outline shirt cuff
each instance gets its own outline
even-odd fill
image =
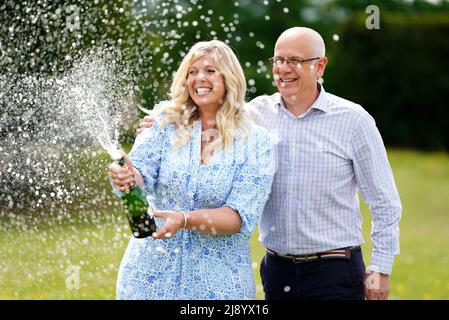
[[[370,265],[367,268],[368,271],[371,271],[383,273],[390,275],[391,275],[393,263],[394,261],[395,255],[393,255],[377,252],[373,252]]]

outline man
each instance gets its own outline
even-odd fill
[[[261,263],[261,277],[266,299],[365,299],[388,299],[389,280],[395,255],[399,254],[399,224],[402,208],[383,142],[373,119],[361,106],[326,92],[318,80],[323,76],[327,64],[324,41],[317,32],[308,28],[296,27],[283,31],[275,45],[272,70],[278,92],[270,96],[259,96],[248,104],[255,122],[273,132],[280,140],[278,147],[278,168],[273,184],[271,193],[260,222],[260,239],[267,251]],[[362,221],[357,194],[359,190],[370,208],[373,219],[372,239],[374,245],[371,261],[366,271],[360,247],[363,242],[361,227]],[[141,123],[141,128],[151,125],[150,121]]]

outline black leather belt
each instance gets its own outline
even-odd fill
[[[279,254],[272,250],[266,247],[266,252],[270,255],[284,260],[288,260],[296,263],[300,263],[318,260],[323,259],[330,259],[339,258],[350,259],[351,255],[351,251],[357,248],[360,248],[360,246],[352,246],[354,247],[349,247],[332,250],[318,253],[311,254],[295,255],[291,255],[289,254],[285,255]]]

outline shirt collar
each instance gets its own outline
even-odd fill
[[[316,109],[320,110],[324,112],[328,112],[329,108],[326,97],[326,92],[323,85],[318,82],[317,81],[317,85],[320,92],[318,97],[315,101],[310,108],[311,109]],[[283,100],[279,92],[277,94],[276,102],[276,106],[278,109],[281,108],[287,109]]]
[[[323,111],[324,112],[328,112],[329,110],[328,102],[326,98],[327,97],[326,92],[323,86],[323,85],[318,82],[317,85],[320,92],[318,97],[315,101],[311,107],[311,108],[315,108]]]

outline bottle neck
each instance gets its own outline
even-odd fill
[[[122,167],[124,167],[126,164],[125,158],[123,157],[122,157],[118,160],[118,164]]]
[[[132,190],[136,189],[137,185],[137,183],[133,180],[130,185],[129,189],[132,191]]]
[[[126,166],[126,162],[124,157],[122,157],[118,160],[118,163],[121,167],[125,167]],[[135,180],[133,180],[130,185],[130,186],[129,190],[132,191],[137,188],[137,184]]]

